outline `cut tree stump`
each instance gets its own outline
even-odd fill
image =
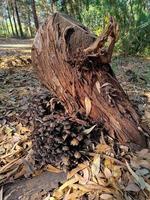
[[[118,36],[118,27],[113,18],[111,16],[109,25],[106,29],[98,38],[85,27],[71,18],[63,14],[55,13],[54,15],[50,16],[37,32],[33,45],[32,52],[32,60],[35,67],[42,82],[42,83],[62,101],[68,114],[71,115],[78,113],[85,115],[96,122],[103,122],[104,126],[110,135],[112,137],[116,139],[121,143],[134,147],[146,147],[146,142],[145,137],[143,133],[143,129],[141,125],[140,118],[132,106],[127,96],[120,85],[113,72],[110,65],[113,49]]]

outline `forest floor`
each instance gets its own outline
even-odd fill
[[[28,199],[42,199],[42,196],[53,187],[57,186],[56,182],[52,184],[52,180],[61,181],[65,179],[65,175],[62,172],[61,176],[56,174],[52,174],[48,172],[43,172],[45,173],[32,179],[20,180],[13,181],[20,177],[20,174],[13,176],[14,170],[18,171],[17,164],[14,167],[14,162],[17,163],[19,159],[16,155],[25,157],[27,153],[31,150],[31,143],[28,139],[31,135],[34,127],[32,127],[33,123],[33,119],[29,117],[30,123],[30,127],[25,127],[24,114],[29,108],[30,101],[33,99],[36,94],[47,92],[47,90],[40,83],[32,67],[30,54],[33,40],[5,39],[0,38],[0,163],[1,167],[0,172],[0,182],[1,184],[9,179],[10,184],[2,186],[0,190],[0,195],[4,195],[4,199],[10,200],[21,199],[27,200]],[[150,128],[150,58],[128,57],[114,56],[112,62],[112,66],[123,88],[126,92],[141,116],[144,123],[146,123]],[[23,175],[24,171],[21,172]],[[13,174],[11,171],[13,169]]]

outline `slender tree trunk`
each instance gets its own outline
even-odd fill
[[[23,37],[24,37],[22,26],[20,19],[20,18],[19,14],[16,0],[14,0],[14,7],[16,14],[18,25],[20,33],[20,36]]]
[[[6,31],[6,27],[4,23],[4,21],[2,21],[2,25],[3,29],[2,30],[4,35],[6,36],[7,35]]]
[[[30,37],[32,37],[32,33],[31,20],[30,10],[28,10],[28,19],[29,31]]]
[[[28,28],[29,26],[28,30],[30,37],[32,37],[32,33],[31,20],[31,14],[30,1],[26,0],[26,4],[28,5],[27,10],[28,24]]]
[[[32,9],[34,21],[35,27],[37,31],[39,27],[39,23],[37,15],[36,10],[35,0],[31,0]]]
[[[10,24],[12,32],[12,35],[16,35],[15,34],[12,21],[11,19],[10,10],[9,12],[9,7],[7,5],[7,11]]]
[[[6,29],[9,37],[10,34],[9,27],[7,20],[8,19],[5,19]]]
[[[15,15],[15,11],[13,5],[11,3],[12,13],[13,19],[15,30],[16,36],[19,37],[19,33],[18,32],[16,20]]]

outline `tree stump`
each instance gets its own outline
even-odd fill
[[[49,17],[39,29],[34,40],[32,51],[32,60],[35,67],[41,80],[47,88],[55,94],[63,103],[69,115],[73,115],[78,112],[97,122],[101,121],[104,125],[111,137],[117,139],[120,143],[129,145],[132,144],[136,144],[136,146],[145,147],[146,143],[142,128],[140,124],[140,118],[132,106],[127,96],[120,85],[113,72],[110,65],[113,49],[118,36],[118,27],[113,18],[110,19],[110,23],[106,29],[98,38],[85,27],[71,18],[63,14],[57,13]]]

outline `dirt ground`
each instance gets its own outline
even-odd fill
[[[11,118],[14,114],[20,118],[21,114],[28,108],[29,102],[35,94],[42,92],[47,89],[42,87],[33,71],[30,58],[31,48],[33,40],[27,40],[5,39],[0,38],[0,43],[0,131],[3,126],[6,126],[8,128],[12,128],[16,126],[13,121],[17,122]],[[58,186],[58,182],[62,182],[65,178],[65,174],[63,173],[56,174],[48,172],[44,172],[38,176],[31,178],[16,180],[15,183],[12,179],[11,183],[1,186],[0,193],[5,200],[15,200],[19,199],[24,200],[30,200],[28,199],[37,200],[42,199],[49,190]],[[0,156],[3,152],[2,146],[0,145]],[[0,132],[0,137],[3,140],[2,136]],[[23,150],[28,151],[26,148]],[[2,161],[0,158],[0,162]],[[0,144],[1,144],[1,139]]]
[[[13,124],[11,117],[15,113],[18,117],[28,108],[29,104],[28,102],[32,99],[35,94],[42,92],[46,90],[40,83],[37,78],[32,66],[30,58],[31,48],[33,40],[4,39],[0,38],[0,128],[5,125],[10,128],[11,127],[16,126],[16,124]],[[138,109],[144,123],[146,123],[150,128],[150,58],[128,57],[114,56],[112,63],[112,66],[122,86],[137,109]],[[7,184],[1,187],[1,191],[0,194],[3,194],[4,199],[11,200],[15,200],[19,199],[24,200],[33,199],[42,199],[46,192],[52,188],[57,186],[59,182],[65,180],[65,174],[53,174],[48,172],[44,172],[44,173],[31,179],[30,178],[14,181],[13,180],[11,184]],[[0,154],[4,150],[0,147]],[[28,151],[28,147],[26,150]],[[32,135],[32,129],[31,132]]]

